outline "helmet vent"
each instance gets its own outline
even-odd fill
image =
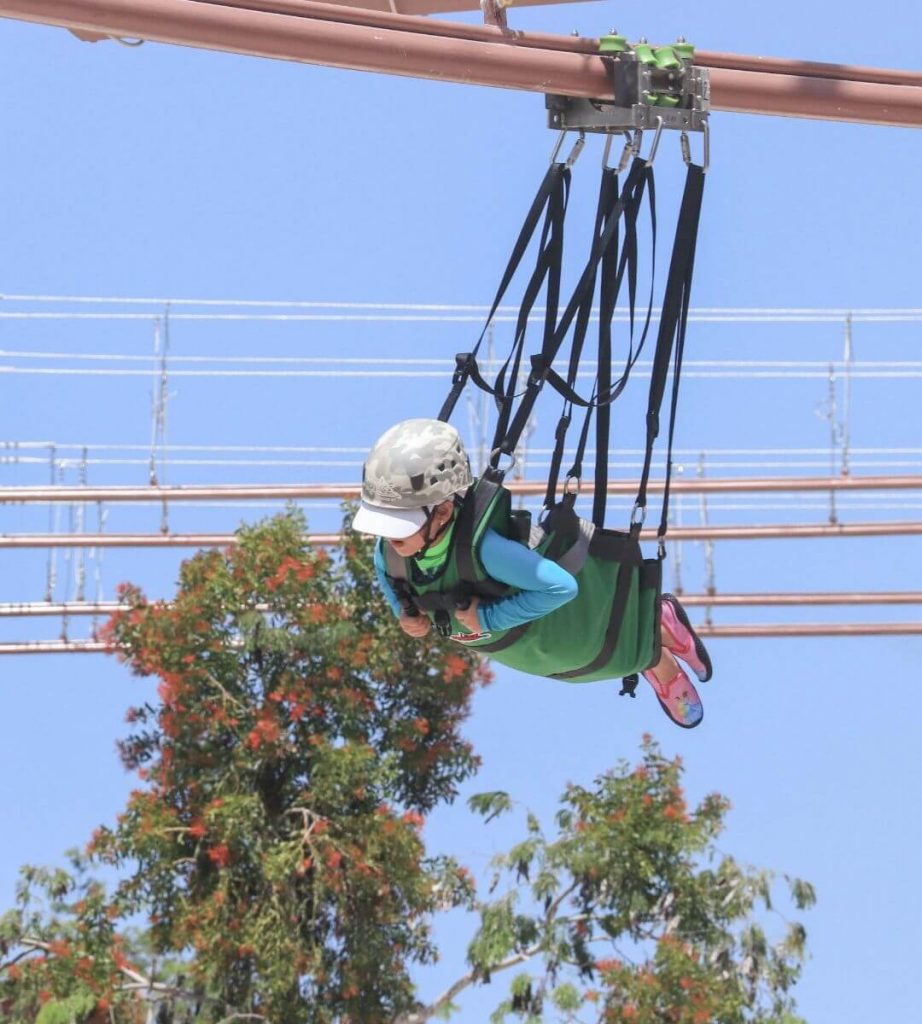
[[[414,492],[422,489],[425,482],[425,473],[421,473],[412,476],[409,478],[411,487]]]

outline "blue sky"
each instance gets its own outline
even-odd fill
[[[516,230],[552,148],[541,97],[249,59],[153,45],[84,44],[62,30],[0,22],[4,115],[1,294],[482,306],[490,301]],[[812,957],[799,990],[801,1010],[812,1022],[911,1018],[919,892],[917,681],[922,639],[713,640],[715,679],[706,687],[704,726],[687,734],[669,725],[648,693],[629,703],[610,685],[572,686],[501,672],[495,685],[478,696],[468,731],[485,764],[470,790],[504,788],[547,818],[566,780],[586,782],[621,757],[633,757],[644,730],[685,758],[692,795],[720,789],[734,802],[722,848],[749,862],[800,875],[816,883],[820,902],[806,920]],[[715,113],[693,307],[918,308],[922,226],[915,190],[921,142],[914,131]],[[183,314],[241,309],[173,305],[167,439],[169,445],[345,449],[331,452],[169,452],[161,476],[169,482],[356,480],[361,451],[393,419],[436,412],[448,377],[182,376],[182,357],[245,357],[358,359],[361,369],[382,358],[441,361],[414,365],[415,372],[438,372],[480,332],[476,320],[189,320]],[[0,905],[9,905],[19,864],[50,862],[115,814],[129,787],[113,751],[125,708],[153,690],[109,660],[92,656],[5,659],[0,666]],[[57,479],[77,483],[80,445],[92,445],[90,462],[90,483],[145,483],[151,433],[151,376],[36,375],[35,368],[153,368],[154,362],[80,361],[73,354],[152,356],[157,305],[78,307],[82,311],[142,312],[139,319],[0,319],[1,379],[0,438],[58,444]],[[826,364],[843,356],[842,318],[809,323],[693,323],[687,359],[811,361],[813,376],[710,377],[689,367],[677,438],[682,474],[723,475],[823,472],[829,461]],[[771,10],[718,2],[689,11],[672,3],[630,14],[602,3],[510,12],[514,26],[596,35],[615,25],[628,36],[667,40],[681,34],[708,49],[904,68],[918,67],[919,11],[908,2],[875,5],[872,33],[865,4],[811,5],[778,2]],[[920,540],[726,542],[716,548],[713,568],[720,591],[918,589]],[[848,422],[855,472],[911,472],[922,430],[917,378],[855,376]],[[713,523],[825,522],[829,499],[777,496],[772,500],[710,500]],[[99,566],[104,597],[128,577],[158,596],[170,593],[180,553],[109,551]],[[460,804],[428,823],[429,839],[480,867],[513,833],[473,826]],[[853,326],[856,361],[918,360],[918,324],[859,320]],[[0,601],[40,600],[46,592],[47,552],[4,552]],[[591,218],[600,152],[596,144],[577,163],[570,215],[571,279]],[[913,607],[888,612],[829,610],[715,612],[715,622],[918,618]],[[918,495],[907,491],[876,503],[840,498],[841,521],[918,518]],[[75,510],[3,508],[2,532],[65,530]],[[172,529],[229,530],[253,508],[174,508]],[[667,138],[657,164],[662,223],[668,224],[681,184],[676,142]],[[0,465],[2,483],[45,483],[52,468],[41,446]],[[160,509],[104,509],[110,531],[160,529]],[[637,449],[639,386],[615,416],[615,447]],[[446,934],[445,963],[422,983],[428,996],[460,971],[461,940]],[[57,620],[0,622],[3,639],[58,636]],[[691,593],[703,589],[706,567],[700,548],[681,549],[683,582]],[[497,987],[467,997],[457,1020],[473,1024],[501,997]],[[78,306],[2,300],[0,313],[74,311]],[[58,556],[56,597],[73,597],[76,562]],[[539,412],[535,448],[556,420],[558,406],[548,395]],[[310,507],[311,528],[334,529],[337,509]],[[700,503],[689,497],[678,511],[684,523],[700,522]],[[13,351],[65,354],[45,361],[6,355]],[[236,459],[233,465],[186,465],[183,460]],[[95,562],[87,562],[89,597],[95,593]],[[840,419],[845,392],[841,378],[834,387]],[[626,514],[624,503],[612,502],[611,522]],[[90,506],[85,528],[94,530],[99,510]],[[508,339],[508,324],[499,323],[497,349]],[[135,445],[130,453],[95,446]]]

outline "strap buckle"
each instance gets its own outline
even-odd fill
[[[633,507],[630,519],[630,526],[636,528],[642,527],[646,518],[646,506],[638,503],[635,503]]]
[[[455,357],[456,363],[455,369],[452,378],[452,384],[457,385],[465,383],[470,373],[470,369],[473,357],[471,352],[465,352],[463,353],[457,353]]]

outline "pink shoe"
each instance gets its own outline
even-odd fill
[[[652,670],[644,671],[643,675],[653,688],[664,711],[673,722],[683,728],[694,728],[703,720],[703,707],[699,696],[692,682],[682,669],[678,668],[675,676],[668,683],[661,683]]]
[[[674,595],[666,593],[661,597],[661,625],[663,629],[663,644],[673,655],[686,663],[693,670],[699,682],[707,682],[712,676],[712,665],[707,650],[689,622],[686,612],[679,601]]]

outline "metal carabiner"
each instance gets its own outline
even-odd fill
[[[664,121],[662,117],[658,115],[655,132],[649,155],[646,161],[646,166],[651,167],[655,159],[661,138],[664,126]]]
[[[565,167],[570,168],[573,166],[580,154],[585,144],[585,134],[584,130],[580,129],[578,138],[565,162]],[[550,162],[552,165],[556,162],[568,130],[563,128],[560,133],[551,155]]]
[[[614,171],[619,174],[624,171],[628,164],[634,151],[634,141],[629,131],[623,130],[621,134],[627,139],[618,164]],[[603,153],[602,164],[603,169],[611,169],[608,164],[614,134],[607,134],[605,146]]]
[[[709,128],[708,121],[703,119],[702,124],[703,147],[702,172],[707,173],[710,161],[710,151]],[[689,139],[687,133],[683,131],[680,137],[680,146],[684,162],[687,166],[691,164],[691,151]]]

